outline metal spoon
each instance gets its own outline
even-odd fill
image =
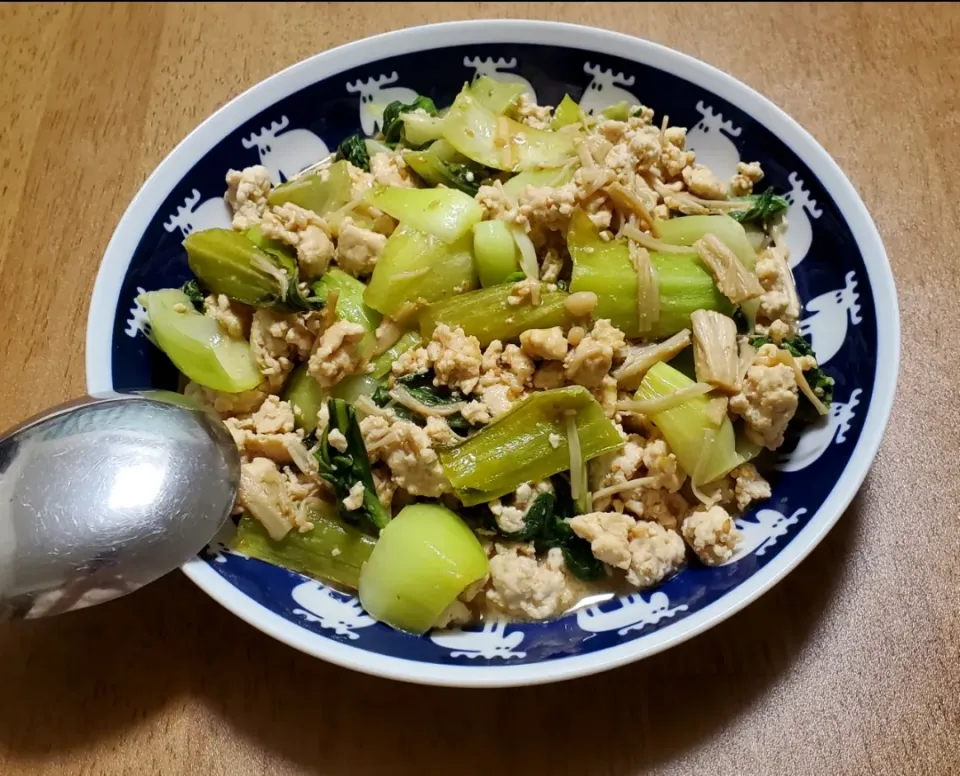
[[[0,620],[51,615],[98,604],[134,591],[178,567],[199,552],[215,536],[232,509],[239,480],[239,456],[228,431],[217,417],[179,395],[156,390],[139,393],[98,395],[63,404],[29,420],[0,437]]]

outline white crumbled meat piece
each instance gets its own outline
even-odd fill
[[[552,109],[548,106],[541,106],[536,104],[526,92],[520,94],[516,103],[512,110],[513,114],[520,122],[536,129],[541,129],[545,130],[550,128],[552,120]]]
[[[703,198],[717,200],[725,198],[727,194],[726,187],[709,168],[699,164],[694,165],[684,168],[682,176],[690,193]]]
[[[267,198],[272,187],[269,170],[261,165],[256,165],[239,171],[232,169],[226,174],[227,191],[224,197],[233,214],[232,225],[235,230],[242,231],[259,223],[267,207]]]
[[[520,338],[521,346],[524,353],[532,358],[548,360],[562,360],[567,356],[568,345],[566,337],[561,327],[557,326],[547,329],[530,329],[521,333]]]
[[[683,170],[694,163],[695,155],[692,151],[686,151],[686,129],[682,127],[669,127],[664,131],[660,162],[660,166],[665,178],[672,179],[682,175]]]
[[[204,302],[204,315],[212,318],[222,325],[229,338],[246,340],[249,336],[250,327],[252,319],[253,309],[247,305],[232,300],[224,294],[212,294],[205,297]]]
[[[437,416],[427,416],[424,428],[433,445],[448,446],[457,444],[463,440],[450,427],[448,423],[444,418]]]
[[[795,330],[796,322],[800,315],[800,301],[796,291],[793,277],[788,264],[776,249],[768,248],[758,257],[755,268],[755,272],[764,292],[760,297],[759,316],[771,321],[778,320],[789,327],[791,337]]]
[[[278,463],[288,463],[292,461],[291,446],[303,444],[301,438],[294,431],[294,416],[291,405],[274,395],[269,395],[255,412],[223,420],[243,458],[265,457]]]
[[[416,347],[408,350],[403,353],[395,360],[391,366],[392,374],[397,377],[416,374],[425,374],[431,367],[430,358],[426,347]]]
[[[218,391],[200,385],[191,381],[184,387],[184,395],[197,401],[224,417],[239,415],[256,411],[270,394],[270,388],[265,382],[254,389],[237,394]]]
[[[308,364],[308,371],[321,387],[332,387],[345,376],[358,373],[366,363],[360,346],[365,335],[365,329],[359,324],[343,321],[338,321],[325,331],[318,339]]]
[[[648,588],[659,583],[675,572],[684,562],[685,552],[683,540],[675,531],[667,530],[656,523],[636,520],[628,515],[615,512],[595,512],[577,516],[570,520],[570,526],[578,536],[590,542],[592,552],[597,559],[613,567],[626,571],[626,582],[639,589]]]
[[[648,170],[659,162],[662,151],[659,128],[647,125],[636,126],[636,122],[622,122],[606,120],[600,122],[598,129],[613,145],[603,162],[603,166],[611,170],[620,178],[636,172]]]
[[[656,484],[652,487],[674,493],[680,489],[686,478],[686,474],[679,465],[675,455],[669,448],[665,440],[661,439],[649,440],[644,448],[642,457],[643,463],[647,470],[647,476],[656,478]]]
[[[771,341],[779,346],[784,339],[788,339],[794,335],[796,327],[795,322],[792,324],[779,319],[772,321],[766,329],[766,335]],[[801,365],[802,370],[808,368]],[[762,327],[758,326],[758,330]]]
[[[328,433],[327,440],[330,445],[340,453],[345,453],[348,447],[348,443],[346,438],[340,429],[333,429]]]
[[[592,393],[603,409],[607,418],[615,418],[617,414],[618,387],[616,379],[609,375],[605,375],[598,386],[592,389]]]
[[[486,408],[491,418],[495,419],[508,412],[519,398],[514,399],[514,392],[508,384],[500,384],[492,385],[484,388],[481,394],[481,399]]]
[[[551,433],[548,437],[548,442],[553,449],[558,449],[563,439],[560,435],[555,433]]]
[[[297,261],[302,278],[309,279],[317,278],[325,272],[334,254],[334,247],[328,232],[328,227],[324,220],[314,212],[301,207],[290,201],[279,206],[272,207],[263,214],[261,228],[264,236],[293,246],[297,253]]]
[[[362,482],[356,482],[351,488],[347,497],[342,500],[343,507],[350,512],[361,508],[363,504],[365,490]]]
[[[359,199],[374,186],[374,177],[372,173],[357,167],[348,161],[347,164],[348,177],[351,185],[350,199],[355,200]]]
[[[408,166],[401,155],[395,153],[379,152],[370,157],[370,170],[375,184],[380,186],[401,187],[416,187]]]
[[[731,558],[741,537],[740,533],[733,520],[724,508],[718,505],[705,510],[694,511],[683,520],[682,533],[687,542],[701,560],[708,565],[715,565],[725,562]]]
[[[561,614],[579,599],[580,588],[566,571],[561,550],[553,547],[542,560],[537,558],[532,545],[513,543],[495,543],[493,556],[489,559],[490,585],[486,592],[487,601],[495,607],[509,615],[523,619],[543,620]]]
[[[476,389],[492,418],[496,418],[510,409],[514,403],[525,396],[535,371],[535,364],[518,346],[511,344],[505,348],[500,340],[494,340],[488,346],[481,357],[481,374]]]
[[[358,226],[350,217],[345,217],[340,223],[336,249],[336,261],[339,267],[348,273],[357,277],[370,274],[373,270],[386,244],[387,239],[386,235]]]
[[[549,248],[545,251],[540,268],[540,278],[542,282],[549,283],[554,283],[558,280],[564,265],[563,259],[557,249],[553,248]]]
[[[739,197],[749,195],[752,193],[754,185],[762,180],[764,176],[761,166],[759,162],[752,162],[748,163],[740,162],[737,165],[737,171],[730,181],[729,191],[730,197]]]
[[[465,335],[463,329],[458,327],[452,330],[445,324],[440,324],[434,329],[431,339],[426,348],[429,361],[433,367],[435,375],[435,384],[457,389],[466,394],[472,393],[479,380],[481,365],[481,352],[479,340],[475,337]]]
[[[441,614],[431,628],[440,629],[450,628],[454,626],[470,623],[473,619],[473,615],[469,608],[460,599],[455,599]]]
[[[315,343],[315,333],[319,320],[315,314],[284,314],[270,308],[261,308],[254,311],[250,331],[250,346],[254,360],[269,385],[278,389],[297,361],[307,357]]]
[[[512,505],[504,505],[497,499],[489,503],[489,508],[501,530],[507,533],[515,533],[524,530],[526,515],[536,498],[542,493],[553,492],[553,486],[548,481],[540,481],[529,483],[523,483],[515,491]]]
[[[595,491],[615,485],[618,485],[639,477],[639,470],[643,463],[643,454],[645,441],[643,437],[635,434],[630,434],[620,449],[593,459],[588,464],[588,472],[591,490]]]
[[[274,540],[281,540],[298,523],[298,513],[287,489],[287,479],[274,461],[263,457],[258,457],[241,464],[241,473],[237,499],[238,506],[248,512],[262,524]]]
[[[798,406],[798,389],[794,372],[792,368],[776,360],[778,349],[774,344],[764,344],[757,352],[744,377],[742,391],[729,400],[729,410],[742,417],[746,421],[745,431],[751,440],[773,451],[783,444],[785,431]]]
[[[625,343],[625,336],[606,319],[601,319],[596,322],[593,328],[567,356],[564,362],[567,380],[589,388],[597,387],[612,367],[614,355]]]
[[[527,278],[514,284],[508,297],[507,301],[510,306],[518,306],[522,304],[529,303],[534,306],[539,306],[541,299],[541,291],[540,282],[532,278]]]
[[[566,381],[565,376],[565,371],[562,362],[558,361],[547,361],[540,365],[535,372],[533,379],[533,385],[535,389],[542,390],[547,390],[564,386]]]
[[[461,414],[466,421],[472,425],[481,425],[489,423],[491,419],[490,411],[486,404],[481,401],[475,400],[466,403],[461,410]]]
[[[514,385],[526,388],[531,383],[535,370],[535,365],[530,357],[521,350],[517,345],[509,344],[504,349],[500,359],[501,364],[506,368],[506,373],[512,378]]]
[[[437,454],[431,444],[431,440],[426,430],[409,421],[372,415],[363,418],[360,422],[360,428],[371,463],[382,461],[389,467],[394,484],[414,496],[437,497],[451,489],[444,474]]]
[[[753,502],[770,498],[772,493],[770,483],[760,475],[752,463],[744,463],[732,470],[729,475],[734,481],[734,493],[738,509],[742,512]]]
[[[644,520],[655,522],[665,529],[676,531],[691,507],[679,492],[675,493],[660,489],[642,489],[639,500],[629,500],[624,503],[625,508]]]

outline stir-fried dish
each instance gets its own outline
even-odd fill
[[[378,138],[348,137],[333,156],[276,187],[262,165],[228,173],[226,183],[233,228],[192,232],[184,243],[195,281],[142,295],[152,339],[185,376],[185,392],[223,416],[243,459],[234,550],[358,592],[363,609],[380,621],[413,633],[494,617],[541,620],[559,616],[584,600],[655,587],[689,563],[721,564],[735,557],[741,537],[734,518],[772,490],[754,464],[799,427],[827,411],[833,388],[797,327],[800,306],[784,243],[786,201],[769,190],[754,192],[764,175],[758,163],[741,163],[731,181],[721,180],[685,148],[686,129],[655,121],[652,109],[622,103],[591,117],[567,96],[556,108],[534,105],[518,86],[482,78],[465,87],[448,109],[438,110],[429,98],[386,106]]]

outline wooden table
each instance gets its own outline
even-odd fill
[[[373,679],[314,660],[265,637],[214,603],[178,572],[126,600],[84,612],[0,629],[0,774],[25,774],[490,774],[944,774],[960,774],[960,496],[957,314],[960,309],[960,181],[957,140],[960,135],[960,11],[952,5],[832,5],[408,4],[227,5],[13,5],[0,6],[0,385],[0,428],[84,390],[83,337],[89,295],[102,252],[126,205],[154,166],[197,123],[240,91],[301,58],[360,37],[402,26],[466,17],[528,16],[593,24],[652,39],[706,60],[760,90],[805,125],[840,163],[874,215],[893,263],[902,307],[903,355],[898,397],[882,449],[858,499],[822,545],[779,586],[720,627],[662,655],[610,673],[557,685],[498,691],[432,689]]]

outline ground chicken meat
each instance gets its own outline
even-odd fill
[[[365,490],[363,483],[358,481],[351,488],[347,497],[342,500],[342,504],[346,510],[351,511],[360,509],[363,505]]]
[[[205,387],[191,381],[184,387],[184,395],[197,401],[221,415],[226,417],[249,413],[256,411],[270,394],[270,386],[264,383],[254,389],[237,394],[218,391]]]
[[[408,166],[400,154],[381,152],[370,157],[370,170],[375,184],[380,186],[403,187],[416,187]]]
[[[248,340],[253,311],[251,307],[232,300],[224,294],[211,294],[204,298],[204,314],[218,321],[224,329],[230,338]]]
[[[336,250],[336,260],[339,267],[353,276],[361,276],[371,274],[386,244],[387,239],[385,235],[357,226],[350,217],[345,217],[340,224]]]
[[[328,232],[328,227],[322,218],[312,211],[288,202],[264,212],[262,223],[262,232],[265,237],[281,241],[294,247],[297,253],[297,260],[302,279],[316,279],[325,272],[334,254],[334,248]]]
[[[625,343],[625,338],[623,333],[611,325],[610,320],[602,319],[596,322],[592,331],[584,337],[572,352],[568,354],[564,362],[567,380],[589,388],[597,387],[612,367],[614,355]]]
[[[465,394],[472,393],[479,380],[481,367],[481,352],[479,340],[473,336],[466,336],[462,328],[451,329],[445,324],[440,324],[435,329],[426,349],[427,357],[434,370],[436,385],[444,385],[459,390]]]
[[[279,541],[295,526],[297,511],[287,491],[286,479],[274,461],[262,456],[241,464],[241,473],[236,504],[261,522],[273,539]]]
[[[537,558],[532,545],[512,543],[495,543],[494,554],[489,560],[490,585],[486,593],[487,601],[501,611],[518,618],[540,620],[561,614],[579,598],[579,587],[566,571],[561,550],[553,547],[542,560]]]
[[[661,439],[647,441],[642,457],[643,463],[647,470],[647,475],[656,479],[655,488],[666,490],[673,493],[679,490],[686,478],[686,474],[679,465],[675,455],[669,448],[665,440]]]
[[[228,418],[224,422],[231,434],[242,456],[246,458],[264,457],[279,463],[292,463],[291,446],[302,445],[302,440],[294,431],[294,415],[291,405],[274,395],[269,395],[254,413]]]
[[[461,414],[466,421],[472,425],[480,425],[489,423],[491,419],[490,410],[484,402],[475,400],[465,404],[461,410]]]
[[[436,453],[432,447],[430,437],[425,429],[409,421],[371,415],[360,420],[360,427],[371,463],[382,461],[389,467],[394,484],[414,496],[437,497],[450,489]]]
[[[253,357],[262,374],[270,386],[275,389],[280,387],[298,359],[305,358],[313,347],[318,320],[316,316],[300,314],[294,315],[281,313],[271,308],[261,308],[254,311],[250,331],[250,344]]]
[[[640,589],[656,585],[675,572],[683,563],[685,555],[683,540],[676,532],[664,529],[659,524],[643,521],[637,521],[628,515],[614,512],[595,512],[574,517],[570,522],[571,527],[577,535],[591,543],[591,550],[597,559],[614,567],[626,571],[626,582]]]
[[[232,225],[235,230],[242,231],[259,223],[267,207],[267,197],[272,187],[269,170],[261,164],[238,171],[231,168],[226,175],[227,190],[225,198],[233,213]]]
[[[562,363],[558,361],[551,361],[542,364],[535,372],[533,380],[533,386],[538,390],[547,390],[561,387],[565,385],[565,371]]]
[[[532,358],[548,360],[563,360],[567,354],[568,344],[562,328],[558,326],[547,329],[530,329],[521,333],[520,338],[521,346],[525,354]]]
[[[320,335],[309,361],[308,371],[321,387],[332,387],[345,376],[358,373],[364,366],[365,360],[360,346],[365,335],[365,329],[359,324],[343,321],[338,321]]]
[[[798,390],[794,372],[792,368],[776,360],[778,348],[774,345],[765,343],[757,352],[744,378],[742,392],[731,398],[729,402],[729,410],[745,419],[747,436],[757,444],[761,444],[774,451],[783,443],[785,431],[798,406]]]
[[[512,110],[513,115],[521,122],[536,129],[541,129],[545,130],[550,128],[552,120],[552,108],[548,106],[538,106],[526,92],[520,94]]]
[[[526,515],[533,503],[540,494],[554,492],[551,483],[544,481],[524,483],[519,486],[514,493],[512,505],[504,505],[497,499],[489,503],[489,507],[500,529],[506,533],[516,533],[524,530]]]
[[[727,194],[726,187],[709,168],[699,164],[694,165],[684,168],[682,176],[690,193],[705,199],[725,199]]]
[[[742,512],[754,501],[762,500],[770,498],[772,493],[770,483],[763,478],[752,463],[746,463],[737,467],[730,472],[730,476],[734,481],[734,493],[738,509]]]
[[[424,428],[432,444],[440,446],[451,446],[463,441],[450,427],[448,423],[444,418],[436,416],[427,416]]]
[[[514,284],[509,295],[507,300],[509,305],[514,306],[518,306],[522,304],[529,303],[534,306],[539,306],[541,299],[541,285],[539,281],[531,278],[527,278]]]
[[[705,564],[715,565],[728,561],[732,556],[741,536],[732,519],[722,506],[714,506],[706,510],[693,511],[683,522],[682,533],[687,542]]]
[[[616,379],[609,375],[605,375],[601,381],[600,385],[593,389],[592,393],[603,409],[607,418],[615,418],[617,415],[618,388]]]
[[[755,269],[756,275],[764,291],[760,298],[759,316],[770,321],[779,320],[788,326],[791,336],[795,329],[795,325],[801,311],[800,304],[791,270],[780,252],[773,248],[768,248],[759,256]]]
[[[749,163],[739,162],[737,166],[737,173],[732,177],[729,188],[729,195],[732,197],[740,197],[750,195],[753,191],[754,185],[763,179],[764,175],[761,166],[759,162],[753,162]]]

